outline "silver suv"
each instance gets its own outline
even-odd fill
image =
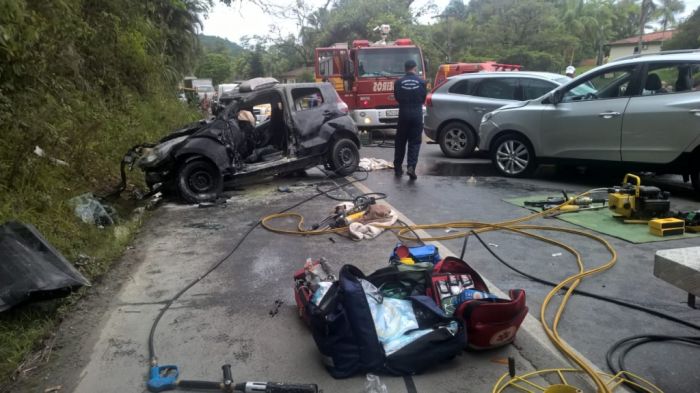
[[[632,170],[682,174],[686,181],[690,178],[696,190],[700,193],[700,50],[645,55],[621,59],[593,69],[540,98],[500,108],[483,116],[479,133],[479,149],[489,151],[496,169],[506,176],[523,177],[533,171],[539,163],[568,163],[577,165],[612,164]]]
[[[478,141],[477,132],[482,115],[508,104],[539,97],[571,79],[562,75],[540,72],[491,72],[467,74],[451,77],[443,84],[430,93],[426,101],[427,112],[424,121],[424,129],[426,136],[438,142],[444,154],[449,157],[466,157],[474,151]]]

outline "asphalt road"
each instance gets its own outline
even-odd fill
[[[463,220],[495,222],[524,215],[528,211],[506,203],[502,199],[529,195],[560,194],[562,189],[572,193],[619,184],[624,174],[598,170],[583,174],[561,175],[552,167],[543,167],[530,179],[508,179],[497,177],[488,159],[448,159],[443,156],[438,146],[423,144],[417,173],[420,179],[412,183],[405,177],[397,181],[390,171],[374,173],[364,184],[374,191],[389,193],[390,203],[418,223]],[[697,246],[700,242],[697,238],[640,244],[633,244],[608,236],[604,236],[617,250],[619,258],[613,269],[583,282],[580,288],[618,299],[624,299],[699,324],[700,312],[685,306],[686,294],[652,275],[654,254],[657,249]],[[642,313],[592,299],[574,296],[567,309],[559,330],[564,339],[599,367],[605,371],[605,353],[610,345],[625,337],[641,334],[697,335],[697,331]],[[627,367],[655,382],[667,392],[700,392],[700,374],[696,371],[700,360],[700,350],[680,344],[651,344],[634,349],[627,358]],[[502,232],[493,232],[482,235],[487,242],[498,245],[494,250],[503,258],[528,273],[557,282],[576,271],[574,258],[558,249],[533,241]],[[540,302],[550,289],[512,272],[499,263],[476,242],[470,240],[466,260],[502,289],[521,288],[526,289],[531,313],[538,315]],[[645,184],[656,185],[672,193],[672,209],[699,210],[700,202],[694,199],[689,185],[682,183],[680,176],[665,176],[643,180]],[[586,262],[594,266],[608,260],[608,253],[596,243],[576,237],[556,235],[582,251]],[[362,155],[393,160],[393,149],[367,148]],[[461,249],[461,241],[447,241],[446,245],[455,251]],[[553,219],[535,221],[551,225]],[[556,220],[556,225],[573,226]]]
[[[114,270],[103,279],[58,330],[53,359],[13,387],[12,392],[38,392],[60,384],[62,392],[143,392],[148,368],[147,335],[156,312],[166,300],[228,252],[245,231],[263,215],[274,213],[315,193],[315,184],[325,179],[313,170],[308,177],[299,179],[276,179],[228,193],[231,199],[226,205],[205,209],[169,203],[156,210]],[[299,237],[277,235],[256,228],[237,253],[183,296],[162,319],[156,335],[156,348],[161,364],[177,364],[184,379],[220,379],[220,365],[232,362],[235,379],[317,383],[326,393],[363,392],[364,376],[335,381],[324,370],[310,334],[296,314],[292,290],[292,274],[309,257],[326,256],[336,268],[350,262],[368,273],[385,265],[397,238],[389,232],[374,240],[358,243],[331,236]],[[394,178],[391,171],[374,171],[361,187],[389,194],[388,202],[412,222],[423,223],[461,219],[495,221],[522,216],[527,211],[503,202],[501,198],[556,192],[560,190],[579,191],[620,182],[614,174],[595,174],[566,179],[543,170],[532,180],[509,180],[496,177],[486,160],[449,160],[442,157],[436,145],[424,145],[416,183]],[[482,353],[465,352],[454,360],[409,379],[381,376],[391,392],[409,392],[412,383],[416,392],[488,392],[506,369],[501,360],[514,355],[519,372],[566,365],[545,341],[540,327],[531,316],[518,334],[515,345]],[[582,288],[642,304],[700,324],[700,313],[683,305],[686,294],[652,276],[654,250],[687,246],[694,242],[684,240],[635,245],[608,237],[621,255],[618,264],[610,271],[584,282]],[[573,297],[559,329],[565,339],[603,370],[606,348],[619,338],[635,334],[656,333],[688,335],[697,333],[662,320],[586,298]],[[659,384],[667,392],[696,392],[700,384],[698,352],[679,344],[641,346],[630,354],[627,367]],[[574,259],[551,247],[503,233],[489,233],[484,235],[502,257],[533,274],[556,281],[574,272]],[[476,242],[470,241],[466,259],[499,289],[525,288],[532,315],[538,315],[540,302],[549,289],[523,278],[494,261]],[[335,202],[321,196],[295,209],[306,216],[309,223],[318,221],[330,212]],[[582,252],[592,265],[607,260],[607,254],[596,244],[569,236],[563,238]],[[392,149],[362,148],[363,157],[391,158]],[[699,208],[698,202],[683,197],[673,198],[674,208]],[[661,179],[676,195],[691,195],[673,179]],[[444,242],[443,255],[460,249],[461,241]],[[292,193],[277,192],[279,185],[292,185]],[[351,195],[361,192],[353,187],[346,188]]]

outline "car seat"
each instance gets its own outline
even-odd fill
[[[678,78],[675,84],[675,91],[678,92],[691,90],[693,86],[693,79],[690,72],[690,67],[679,67],[679,71]]]
[[[648,74],[647,79],[645,85],[645,90],[649,92],[649,94],[653,94],[662,93],[662,85],[660,77],[656,73]]]

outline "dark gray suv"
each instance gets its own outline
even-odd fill
[[[438,142],[444,154],[449,157],[465,157],[473,152],[478,143],[478,129],[483,115],[505,105],[536,98],[571,80],[568,77],[553,73],[521,71],[522,72],[497,72],[464,74],[453,77],[430,93],[426,101],[427,112],[424,121],[424,133],[430,138]]]
[[[123,161],[134,162],[145,172],[146,182],[151,190],[160,189],[177,191],[186,202],[201,202],[215,199],[222,191],[224,181],[250,176],[268,176],[298,171],[322,164],[339,175],[344,176],[353,173],[359,164],[359,140],[356,126],[348,114],[348,107],[340,98],[330,83],[279,84],[273,78],[257,78],[242,83],[236,91],[222,95],[220,102],[226,105],[215,118],[200,121],[174,131],[155,144],[139,146],[128,153]],[[263,122],[255,121],[254,107],[264,105],[271,107],[271,116]]]

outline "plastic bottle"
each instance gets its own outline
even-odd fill
[[[469,300],[482,300],[493,301],[497,300],[497,296],[490,293],[473,289],[466,289],[457,296],[453,297],[453,305],[457,305]]]
[[[378,376],[371,374],[367,374],[366,377],[367,379],[365,383],[365,387],[363,393],[388,393],[388,390],[385,384],[383,384]]]

